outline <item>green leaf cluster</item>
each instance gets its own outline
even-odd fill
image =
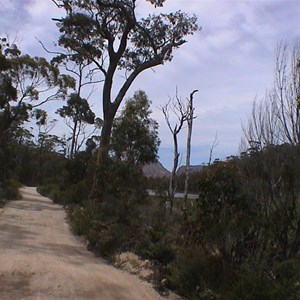
[[[158,123],[154,120],[150,118],[151,111],[150,108],[150,102],[144,91],[137,91],[132,98],[128,99],[119,117],[115,119],[112,132],[111,145],[112,153],[119,159],[138,166],[148,163],[153,162],[157,159],[157,154],[160,141],[158,137]]]

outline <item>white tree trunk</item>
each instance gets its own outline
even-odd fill
[[[190,95],[190,97],[188,105],[188,114],[187,123],[188,125],[187,130],[188,130],[187,135],[187,139],[186,160],[185,184],[184,193],[184,205],[183,209],[186,217],[187,211],[187,200],[189,185],[190,162],[191,148],[191,144],[192,130],[194,115],[193,98],[194,94],[199,90],[194,90]]]

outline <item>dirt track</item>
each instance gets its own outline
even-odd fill
[[[147,283],[141,282],[135,277],[114,268],[92,254],[70,233],[69,227],[65,220],[65,211],[59,206],[54,204],[47,198],[40,196],[34,188],[27,187],[20,189],[24,199],[8,203],[0,215],[0,299],[73,299],[93,299],[148,300],[161,299],[157,293]]]

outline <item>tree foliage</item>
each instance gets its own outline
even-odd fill
[[[74,82],[69,76],[60,75],[59,69],[50,64],[45,58],[39,57],[32,57],[26,54],[23,56],[15,44],[10,45],[4,37],[2,43],[0,57],[2,62],[1,66],[0,81],[0,134],[2,140],[7,139],[7,135],[10,129],[22,124],[29,119],[31,111],[49,101],[56,100],[61,100],[66,97],[68,88],[74,86]]]
[[[55,67],[44,58],[40,57],[32,57],[26,54],[22,54],[15,44],[10,44],[7,38],[2,38],[0,42],[0,143],[1,147],[0,152],[0,184],[9,190],[9,183],[18,178],[20,159],[18,151],[20,146],[26,143],[29,146],[32,137],[28,131],[22,125],[32,117],[36,117],[40,125],[44,122],[42,111],[38,108],[45,103],[54,100],[62,100],[66,97],[68,89],[74,87],[74,80],[68,76],[61,75],[58,68]]]
[[[144,91],[137,91],[132,98],[127,100],[125,106],[120,115],[120,117],[116,118],[113,126],[111,147],[115,156],[119,159],[124,160],[135,165],[141,165],[155,161],[157,158],[157,154],[160,141],[158,137],[158,123],[154,120],[150,118],[151,111],[150,108],[150,102]]]
[[[193,33],[198,29],[195,16],[191,17],[180,11],[168,14],[150,15],[144,18],[138,17],[135,0],[112,0],[108,1],[94,0],[85,1],[71,0],[52,0],[55,4],[65,10],[67,16],[56,20],[61,34],[58,43],[61,47],[68,49],[69,54],[66,58],[79,61],[87,61],[94,64],[95,69],[102,73],[104,82],[102,95],[104,122],[101,135],[101,145],[108,150],[113,119],[128,89],[139,74],[144,71],[172,60],[174,50],[186,42],[184,37]],[[117,87],[113,83],[117,73],[122,69],[125,73],[125,80]],[[155,6],[162,6],[164,1],[149,1]]]
[[[85,124],[94,124],[95,120],[95,113],[91,110],[87,100],[80,97],[77,93],[74,93],[69,96],[67,101],[67,105],[64,106],[58,109],[57,112],[60,116],[66,120],[66,124],[71,130],[71,147],[69,157],[71,158],[77,153],[84,142],[86,138],[80,139],[80,135],[85,135]]]

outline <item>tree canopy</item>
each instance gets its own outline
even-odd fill
[[[66,16],[55,20],[61,33],[58,44],[68,50],[66,54],[62,54],[61,59],[71,60],[80,62],[85,61],[94,65],[93,72],[97,71],[103,74],[103,89],[102,93],[103,115],[104,120],[101,137],[101,146],[108,149],[113,120],[118,109],[128,89],[139,74],[145,70],[165,63],[172,60],[174,51],[186,42],[184,37],[194,33],[198,28],[196,16],[189,16],[183,12],[179,11],[167,14],[150,14],[144,18],[138,18],[136,0],[112,0],[108,1],[94,0],[51,0],[58,6],[65,10]],[[118,71],[123,71],[124,79],[118,88],[114,84],[114,80]],[[164,1],[154,0],[148,1],[155,6],[162,6]]]
[[[94,124],[95,120],[95,113],[91,110],[87,100],[81,97],[76,93],[72,93],[69,97],[67,101],[67,105],[63,106],[64,107],[58,109],[57,112],[61,117],[67,119],[66,122],[67,126],[71,129],[72,138],[71,136],[71,143],[70,158],[72,158],[74,154],[78,151],[82,143],[79,140],[79,135],[84,133],[84,124]]]
[[[2,140],[7,139],[7,135],[10,129],[14,128],[28,120],[30,116],[30,112],[39,107],[46,102],[59,99],[63,99],[66,97],[68,88],[74,86],[74,82],[71,77],[60,74],[59,69],[50,64],[45,58],[39,57],[32,57],[27,54],[23,55],[16,45],[8,43],[6,38],[3,38],[0,47],[0,58],[1,62],[0,71],[0,135]]]
[[[121,113],[120,117],[116,118],[113,127],[111,148],[118,159],[124,160],[135,165],[143,165],[143,164],[155,161],[157,157],[158,148],[160,143],[158,136],[158,123],[154,120],[150,118],[151,111],[150,108],[150,102],[144,91],[137,91],[132,98],[128,99],[124,108]]]

